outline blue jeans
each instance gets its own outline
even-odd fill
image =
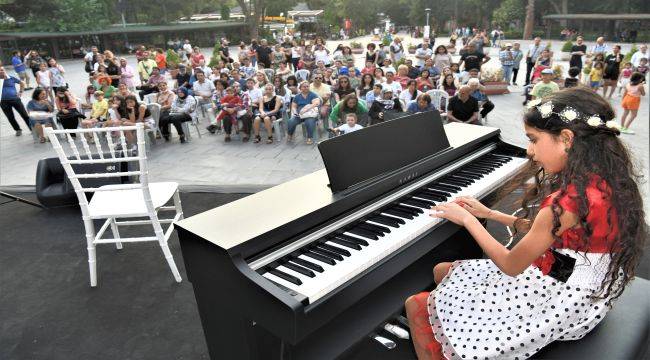
[[[512,76],[513,65],[504,65],[502,66],[504,73],[504,81],[510,84]]]
[[[309,139],[313,139],[313,135],[316,127],[316,123],[317,119],[315,118],[308,118],[302,119],[298,116],[294,116],[289,119],[287,127],[288,127],[287,131],[289,136],[293,136],[297,125],[304,122],[304,126],[306,126],[307,136]]]

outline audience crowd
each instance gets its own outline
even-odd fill
[[[46,142],[42,127],[59,126],[67,128],[130,125],[141,122],[170,142],[170,126],[174,126],[181,142],[186,142],[184,122],[204,123],[211,134],[223,133],[224,141],[229,142],[233,133],[240,133],[242,141],[262,142],[264,128],[265,143],[274,143],[274,128],[285,121],[287,141],[293,141],[295,132],[300,124],[307,144],[313,144],[320,128],[329,131],[332,136],[347,133],[410,113],[439,110],[446,120],[478,124],[495,108],[487,96],[482,71],[490,59],[489,48],[496,45],[502,80],[509,85],[517,85],[520,67],[525,66],[524,83],[527,100],[543,97],[561,88],[582,84],[596,90],[602,89],[604,97],[611,98],[615,92],[624,97],[621,124],[624,132],[632,133],[629,127],[636,116],[648,71],[648,49],[644,44],[627,62],[619,44],[611,47],[600,37],[589,50],[579,35],[572,49],[567,78],[554,66],[552,50],[538,38],[524,50],[518,42],[504,43],[503,32],[497,29],[489,33],[467,27],[454,30],[449,43],[435,46],[435,39],[424,37],[412,56],[406,56],[400,36],[390,37],[390,43],[385,45],[371,42],[365,45],[364,67],[356,67],[352,48],[340,44],[331,52],[321,37],[312,42],[286,37],[273,46],[264,39],[239,44],[237,53],[230,53],[228,39],[221,39],[218,55],[209,61],[200,48],[187,41],[176,47],[179,61],[172,63],[169,51],[141,46],[135,53],[137,64],[106,50],[102,52],[95,46],[84,58],[88,81],[85,94],[73,94],[67,85],[65,69],[53,58],[45,60],[35,51],[13,53],[12,65],[16,75],[10,75],[1,67],[2,90],[1,107],[17,135],[21,135],[21,128],[14,116],[14,108],[41,142]],[[33,90],[31,99],[25,106],[19,97],[27,90]],[[153,114],[147,104],[160,105],[160,114]],[[461,39],[460,51],[456,49],[456,39]]]

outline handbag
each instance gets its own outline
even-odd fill
[[[305,113],[299,113],[299,117],[302,119],[310,118],[314,118],[318,117],[319,112],[317,107],[314,107],[309,110],[304,112]]]

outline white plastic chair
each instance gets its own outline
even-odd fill
[[[143,101],[146,104],[150,104],[155,103],[156,96],[159,95],[156,93],[151,93],[144,96]]]
[[[96,244],[115,243],[118,250],[122,248],[122,243],[131,242],[158,241],[174,277],[178,283],[182,280],[167,243],[173,231],[173,223],[183,218],[181,203],[177,183],[173,182],[149,183],[147,161],[145,146],[144,124],[139,123],[135,126],[61,130],[46,129],[46,132],[77,195],[85,228],[90,276],[90,286],[97,286],[96,255]],[[121,237],[118,228],[122,226],[135,226],[138,225],[152,225],[154,236]],[[139,179],[137,183],[105,185],[94,188],[83,182],[102,179],[129,177],[136,175]],[[105,164],[106,172],[92,173],[77,173],[73,165],[83,166],[85,164]],[[133,155],[128,151],[125,136],[125,131],[136,131],[137,145],[137,155]],[[115,163],[138,163],[139,170],[115,171]],[[175,217],[167,219],[159,219],[157,212],[175,210]],[[94,219],[106,219],[99,230],[95,232]],[[67,146],[62,146],[58,139],[57,134],[67,139]],[[95,142],[92,146],[87,142],[85,134],[90,134]],[[104,234],[110,226],[113,238],[103,238]],[[100,136],[104,136],[108,153],[101,145]],[[95,193],[89,203],[86,196],[86,192]],[[80,134],[76,143],[70,134]],[[161,224],[171,224],[164,232]],[[173,198],[173,206],[164,205]],[[115,144],[112,136],[113,132],[117,134]],[[131,220],[118,221],[118,219],[130,218]]]
[[[310,71],[306,69],[302,69],[295,72],[295,75],[298,81],[301,82],[299,81],[309,80],[310,75]]]
[[[192,116],[192,120],[191,123],[195,128],[199,138],[203,137],[200,131],[198,115],[195,116]],[[190,121],[186,122],[182,123],[183,130],[188,141],[191,139],[191,135],[189,125]],[[197,107],[201,105],[198,105],[198,101],[195,96],[194,99],[196,101]],[[210,111],[210,115],[214,115],[212,111]],[[198,109],[194,108],[194,112]]]
[[[161,105],[157,103],[153,102],[146,105],[151,115],[154,120],[154,127],[145,129],[146,134],[150,136],[146,139],[155,145],[157,136],[163,136],[159,128],[159,123],[161,111]]]
[[[433,89],[425,92],[430,96],[435,107],[437,109],[440,111],[440,114],[443,119],[446,119],[446,112],[447,106],[449,102],[449,95],[446,91],[438,89]],[[444,105],[445,112],[442,111],[443,107],[443,103]]]

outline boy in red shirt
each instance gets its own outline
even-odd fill
[[[220,99],[221,109],[219,113],[216,118],[216,123],[217,129],[221,129],[221,124],[223,119],[227,117],[234,123],[237,121],[237,112],[242,105],[242,99],[235,92],[233,87],[228,87],[226,90],[226,95]]]

